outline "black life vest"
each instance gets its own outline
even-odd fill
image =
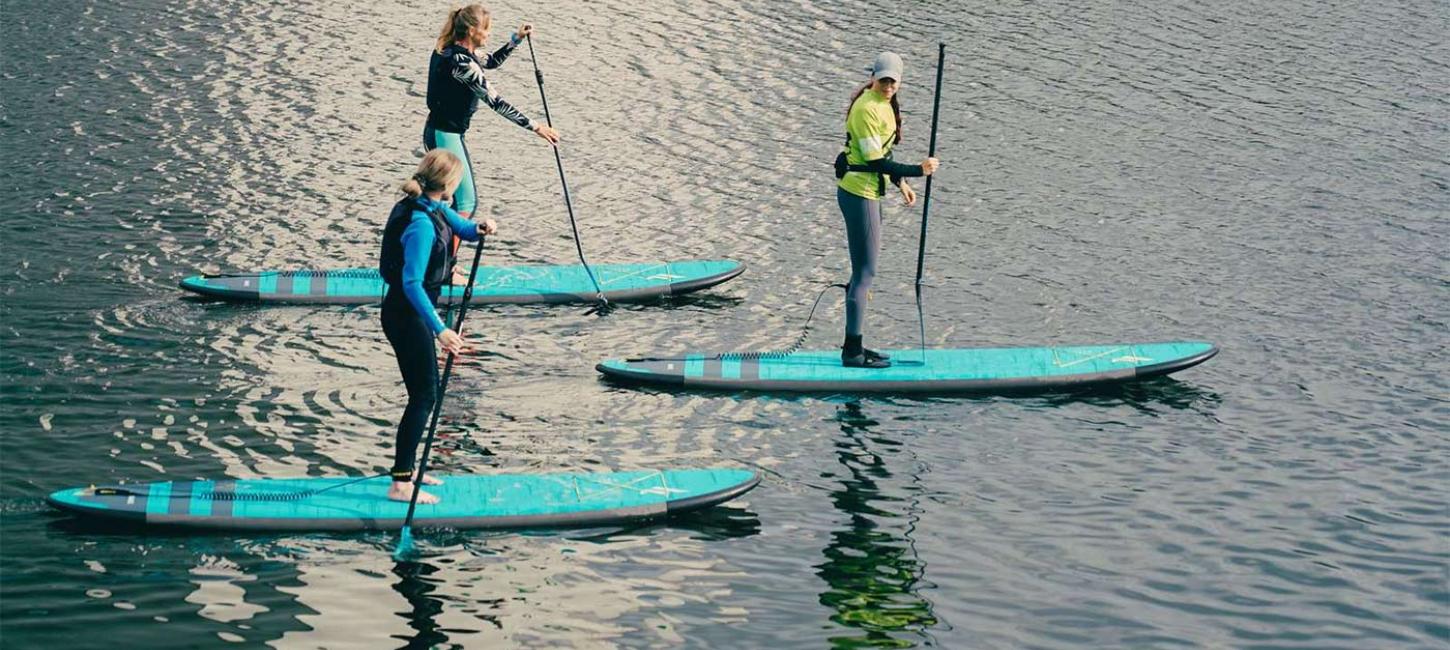
[[[422,211],[427,214],[433,225],[435,231],[430,253],[423,279],[423,287],[430,296],[436,296],[444,286],[450,283],[455,261],[452,246],[454,234],[441,208],[431,208],[417,198],[405,197],[394,206],[384,229],[380,256],[379,269],[382,279],[391,287],[388,296],[402,296],[402,275],[404,264],[404,253],[401,237],[412,220],[414,211]]]
[[[471,118],[478,108],[479,100],[470,88],[453,76],[456,56],[461,53],[478,64],[476,56],[466,48],[451,43],[440,53],[434,51],[430,58],[426,102],[429,109],[428,124],[439,130],[463,134],[469,127]]]

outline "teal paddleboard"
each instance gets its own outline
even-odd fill
[[[367,304],[380,302],[388,289],[376,268],[359,269],[260,271],[193,276],[182,279],[181,288],[204,296],[228,300],[300,304]],[[590,265],[606,299],[617,302],[646,300],[698,291],[730,280],[744,272],[744,264],[731,260],[684,260],[646,263]],[[598,299],[594,284],[582,265],[541,266],[479,267],[472,298],[474,304],[503,303],[548,303],[591,302]],[[463,298],[464,286],[448,286],[441,293],[440,303]]]
[[[480,529],[613,525],[663,517],[713,506],[741,495],[759,484],[760,474],[743,469],[688,469],[678,470],[588,473],[470,475],[438,475],[445,483],[424,488],[442,499],[438,505],[417,505],[414,526]],[[54,507],[87,518],[118,520],[135,524],[218,530],[344,531],[401,528],[409,505],[385,498],[391,479],[381,476],[363,479],[340,478],[254,479],[164,482],[83,487],[57,491],[46,499]]]
[[[610,380],[672,387],[735,390],[856,393],[928,393],[983,392],[1062,388],[1146,378],[1171,373],[1202,363],[1216,354],[1218,348],[1207,342],[1167,342],[1057,347],[1039,347],[890,350],[894,366],[885,369],[843,368],[839,350],[795,352],[787,355],[741,353],[697,354],[605,360],[595,367]]]

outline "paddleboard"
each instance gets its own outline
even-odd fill
[[[465,529],[580,527],[620,524],[663,517],[705,508],[733,499],[758,485],[760,474],[743,469],[685,469],[679,470],[590,473],[470,475],[438,475],[445,483],[424,488],[442,499],[437,505],[417,505],[414,526]],[[59,490],[46,499],[54,507],[81,517],[123,521],[135,524],[217,530],[347,531],[402,528],[409,504],[385,498],[391,478],[380,476],[360,480],[352,478],[248,479],[205,481],[184,481],[96,486]]]
[[[235,301],[301,304],[368,304],[381,302],[387,288],[376,268],[356,269],[259,271],[187,277],[180,282],[181,288],[205,296]],[[646,300],[698,291],[727,281],[741,274],[745,268],[742,263],[730,260],[683,260],[651,263],[590,265],[607,300],[620,302]],[[471,302],[477,304],[502,303],[548,303],[593,302],[598,295],[583,265],[479,267]],[[440,295],[440,303],[463,298],[464,286],[447,286]]]
[[[1201,363],[1218,353],[1217,347],[1205,342],[1166,342],[1058,347],[979,348],[890,350],[894,366],[883,369],[846,368],[841,363],[839,350],[801,351],[783,356],[760,358],[748,353],[685,354],[667,358],[654,357],[605,360],[595,367],[607,378],[624,382],[687,388],[798,392],[868,393],[928,393],[983,392],[1061,388],[1138,379],[1172,373]]]

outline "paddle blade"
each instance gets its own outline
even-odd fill
[[[395,560],[402,561],[416,556],[417,550],[413,538],[410,526],[404,526],[401,530],[398,545],[393,555]]]
[[[601,296],[599,300],[594,303],[585,313],[585,315],[591,315],[607,316],[615,310],[614,304],[609,302]]]

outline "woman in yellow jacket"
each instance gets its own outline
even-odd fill
[[[879,55],[871,69],[871,80],[852,97],[846,123],[847,141],[837,169],[842,171],[838,185],[837,200],[845,221],[852,272],[846,299],[846,328],[841,361],[847,367],[885,368],[890,366],[889,357],[863,347],[864,316],[880,247],[881,202],[888,183],[899,188],[907,205],[915,205],[916,195],[904,178],[930,176],[939,166],[937,158],[927,158],[918,165],[900,164],[891,159],[892,149],[901,139],[901,115],[897,97],[904,67],[900,56],[890,52]]]

